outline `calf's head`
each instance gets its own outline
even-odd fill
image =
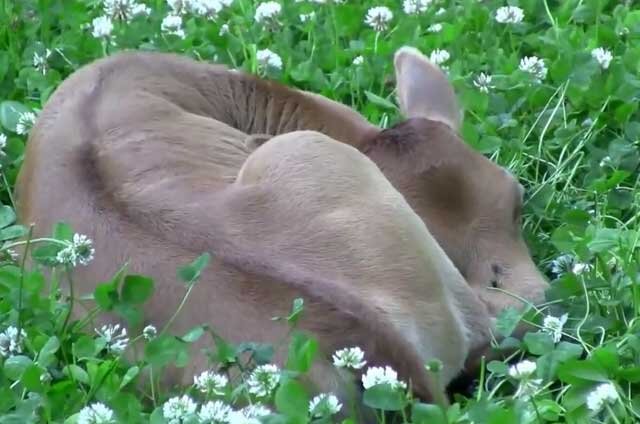
[[[361,148],[374,160],[426,224],[443,249],[494,317],[506,306],[523,307],[518,297],[534,303],[544,300],[544,292],[548,284],[534,264],[522,236],[521,222],[524,188],[510,172],[494,163],[465,144],[458,134],[461,117],[453,89],[443,72],[415,49],[404,47],[396,52],[394,59],[399,104],[405,120],[390,128],[381,131]]]

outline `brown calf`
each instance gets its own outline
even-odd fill
[[[371,287],[384,287],[384,294],[344,290],[345,283],[354,288],[353,261],[319,274],[317,264],[308,269],[257,244],[260,235],[275,237],[292,222],[283,220],[278,210],[269,210],[272,196],[237,187],[236,175],[256,146],[276,135],[311,129],[358,148],[372,160],[420,218],[448,256],[493,316],[505,305],[518,304],[510,297],[488,290],[493,284],[535,302],[547,285],[534,266],[521,236],[519,223],[522,189],[511,175],[467,147],[456,133],[460,120],[453,92],[442,72],[411,48],[403,48],[396,54],[395,63],[401,109],[407,120],[382,131],[348,108],[333,101],[228,69],[169,54],[133,52],[117,54],[83,67],[64,81],[47,103],[31,133],[17,188],[20,221],[35,224],[35,236],[47,234],[55,222],[63,220],[95,241],[96,260],[75,272],[84,293],[114,274],[125,261],[131,261],[130,271],[154,276],[158,288],[145,313],[157,326],[167,321],[179,303],[183,289],[173,281],[176,268],[208,249],[219,259],[208,270],[173,328],[177,333],[200,323],[210,323],[229,339],[274,342],[285,333],[286,327],[264,319],[285,312],[296,295],[309,299],[303,326],[319,335],[324,352],[356,343],[365,349],[372,363],[387,363],[397,368],[404,379],[411,378],[419,393],[429,399],[432,388],[421,367],[425,352],[420,352],[413,338],[379,308],[410,293],[382,279],[370,281]],[[337,385],[327,360],[314,369],[314,380],[323,390]],[[389,229],[375,238],[339,253],[346,258],[360,247],[362,256],[380,241],[399,242]],[[330,201],[296,210],[330,214],[336,205]],[[377,225],[382,225],[372,209],[363,219],[374,237]],[[354,182],[350,187],[335,191],[337,196],[359,196],[362,187]],[[184,373],[187,379],[205,365],[195,360]],[[383,269],[395,264],[391,251],[388,258],[374,265]],[[279,243],[291,243],[292,232],[282,231]],[[403,306],[400,311],[409,319],[418,310]],[[477,310],[476,301],[453,309]],[[255,218],[253,231],[245,231],[246,219]],[[293,133],[301,141],[318,133]],[[251,204],[262,206],[261,215],[252,215]],[[407,243],[397,254],[408,254],[413,245]],[[240,218],[239,230],[228,223]],[[429,322],[429,314],[412,320]],[[288,199],[293,206],[305,196]],[[446,371],[454,375],[457,364]]]

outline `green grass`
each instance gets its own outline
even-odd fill
[[[534,373],[519,380],[510,375],[508,363],[495,361],[484,366],[471,398],[459,397],[448,410],[417,402],[387,385],[374,386],[366,395],[368,406],[402,411],[386,422],[485,424],[518,423],[640,423],[640,195],[638,190],[640,154],[640,6],[632,0],[512,0],[525,12],[523,21],[515,24],[497,23],[494,15],[505,1],[435,0],[421,13],[407,16],[400,2],[284,2],[276,20],[255,23],[256,1],[235,0],[212,20],[189,12],[181,17],[185,38],[160,30],[169,8],[164,0],[145,0],[151,15],[134,17],[128,22],[114,20],[110,38],[93,38],[91,21],[104,14],[100,0],[0,0],[0,132],[7,137],[1,158],[0,254],[0,424],[38,422],[109,422],[77,415],[85,407],[99,401],[113,412],[113,422],[169,422],[162,410],[168,398],[186,394],[199,404],[218,399],[239,408],[242,401],[261,402],[276,413],[267,422],[311,422],[306,412],[309,398],[296,379],[297,372],[305,372],[315,351],[315,341],[293,331],[289,366],[272,392],[261,398],[247,389],[246,380],[232,381],[222,390],[204,393],[191,386],[173,392],[153,384],[147,393],[137,387],[141,379],[153,380],[168,363],[186,364],[188,344],[216,330],[198,326],[186,335],[171,335],[170,327],[147,339],[140,332],[126,337],[144,344],[144,358],[132,364],[120,355],[123,344],[95,332],[89,318],[110,309],[133,321],[154,287],[151,279],[123,274],[100,286],[94,294],[99,306],[79,322],[68,319],[70,301],[58,288],[71,282],[72,265],[58,265],[46,279],[40,268],[28,269],[12,260],[8,249],[28,230],[15,224],[11,191],[21,162],[28,129],[25,112],[37,113],[60,82],[78,67],[104,55],[130,48],[179,52],[204,61],[219,61],[336,99],[360,111],[372,122],[386,127],[400,119],[392,90],[392,54],[401,45],[411,45],[428,54],[439,48],[450,53],[445,65],[465,110],[463,136],[470,145],[513,171],[526,187],[525,232],[536,261],[552,282],[547,301],[532,322],[541,328],[520,339],[509,337],[516,323],[533,315],[507,309],[499,318],[499,330],[506,338],[499,347],[517,347],[511,361],[527,360],[535,364]],[[217,338],[212,351],[219,364],[242,366],[249,376],[254,365],[269,363],[271,347],[249,343],[235,347]],[[47,267],[62,249],[69,253],[73,230],[61,224],[48,240],[32,241],[32,252]],[[379,33],[364,23],[368,7],[388,5],[394,16]],[[209,260],[205,255],[179,271],[187,293]],[[518,67],[525,56],[542,58],[547,72],[539,81]],[[259,51],[267,48],[281,56],[282,69],[260,66]],[[568,318],[557,338],[544,325],[544,316]],[[599,46],[611,52],[611,62],[605,69],[590,53]],[[601,383],[611,399],[593,407]],[[481,72],[492,76],[485,92],[476,85]],[[293,325],[304,308],[304,303],[296,303],[288,320]],[[242,350],[253,354],[239,364],[232,362]],[[299,16],[313,11],[315,16],[303,23]],[[21,330],[11,345],[11,328]],[[87,258],[91,253],[85,249],[78,258]],[[34,56],[46,58],[35,65]]]

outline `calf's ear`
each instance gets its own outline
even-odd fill
[[[401,112],[407,118],[425,118],[431,120],[443,122],[457,132],[461,124],[461,115],[456,97],[452,86],[447,77],[441,69],[414,47],[404,46],[397,50],[394,56],[394,66],[396,78],[396,88]]]

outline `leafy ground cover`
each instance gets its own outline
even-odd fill
[[[116,51],[131,48],[179,52],[201,60],[225,63],[337,99],[363,113],[371,121],[386,127],[399,118],[391,81],[393,52],[402,45],[416,46],[447,70],[465,109],[463,136],[471,146],[511,169],[527,187],[524,228],[537,263],[553,283],[546,303],[524,313],[506,309],[498,320],[505,346],[519,349],[508,362],[485,363],[472,396],[459,396],[448,410],[415,401],[391,369],[368,368],[363,379],[366,403],[378,412],[381,422],[442,423],[631,423],[640,422],[640,275],[638,166],[640,162],[640,9],[635,1],[599,0],[476,0],[335,1],[170,0],[4,0],[0,2],[0,242],[0,423],[56,422],[60,423],[155,422],[332,422],[332,414],[343,407],[329,394],[311,400],[296,378],[308,369],[316,351],[315,340],[293,330],[286,370],[269,364],[271,347],[250,343],[234,346],[218,338],[212,344],[215,363],[194,381],[194,385],[175,391],[157,386],[156,377],[164,365],[187,363],[186,347],[213,330],[198,326],[187,334],[173,335],[170,328],[148,327],[133,334],[118,326],[91,328],[91,317],[112,310],[135,323],[139,308],[153,292],[153,280],[123,272],[93,292],[98,305],[83,321],[69,320],[70,300],[60,288],[73,283],[72,270],[93,260],[92,242],[61,223],[47,239],[29,241],[32,253],[51,273],[16,262],[12,251],[29,229],[16,225],[12,189],[32,123],[58,83],[81,65]],[[205,254],[176,272],[187,294],[210,259]],[[355,348],[336,353],[334,363],[345,369],[366,367],[366,353]],[[508,337],[521,319],[538,327],[521,339]],[[122,355],[136,343],[143,344],[144,358],[134,363]],[[300,299],[286,319],[294,326],[305,305]],[[241,379],[229,379],[221,366],[242,368]],[[139,389],[141,379],[148,379],[150,390]],[[250,352],[249,359],[239,359],[242,352]]]

